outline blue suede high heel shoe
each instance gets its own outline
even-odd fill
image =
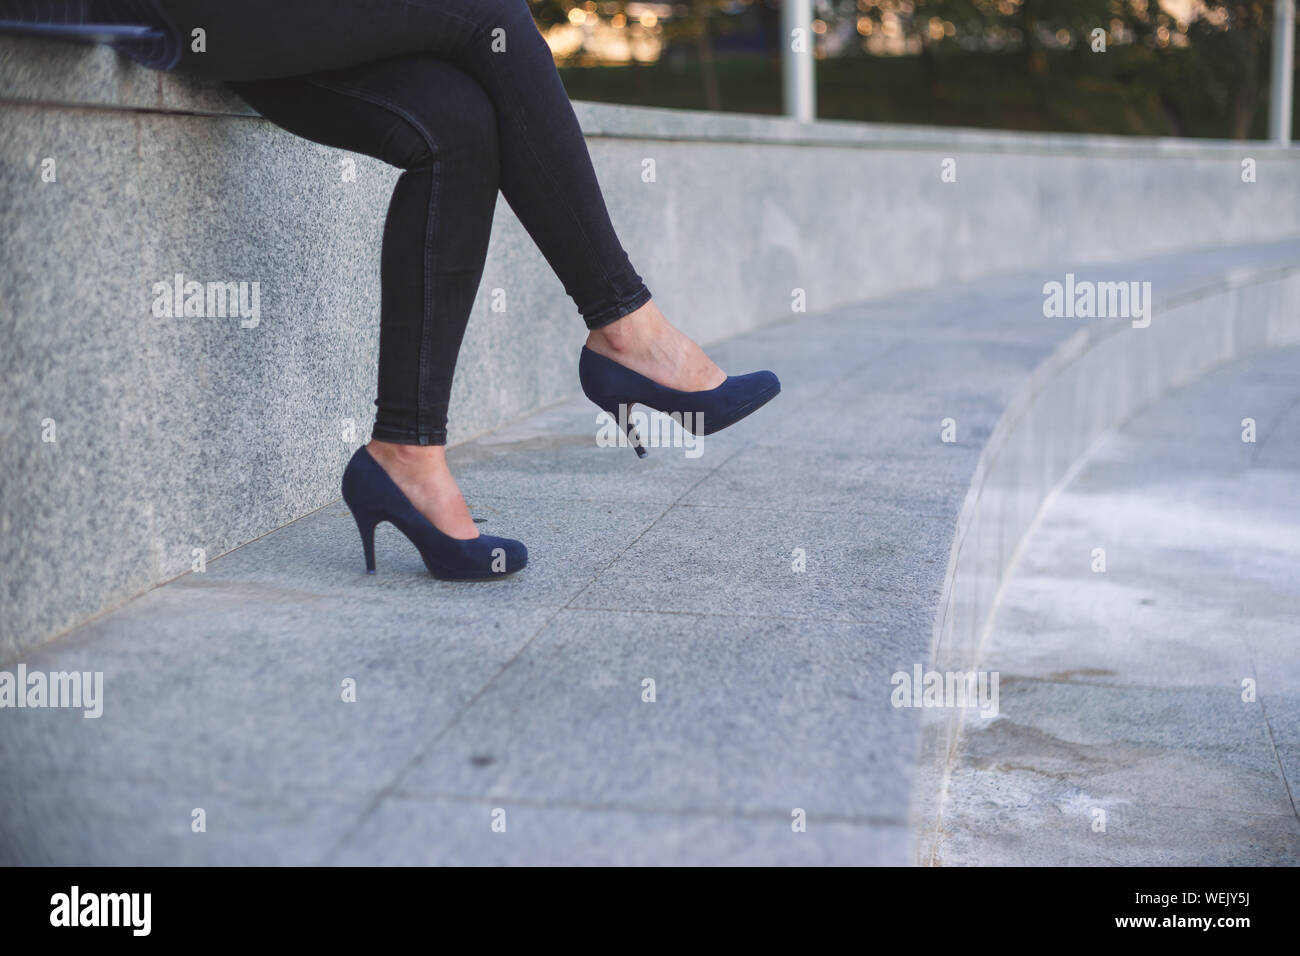
[[[738,376],[730,376],[714,389],[702,391],[682,391],[666,387],[584,346],[580,355],[579,373],[583,391],[589,399],[623,426],[638,457],[644,458],[647,453],[629,417],[632,404],[640,404],[675,417],[679,424],[695,435],[708,435],[724,429],[747,416],[775,397],[780,391],[780,382],[772,371],[760,371]],[[623,417],[619,413],[619,406],[624,406]]]
[[[363,445],[354,453],[343,475],[342,495],[355,520],[362,539],[367,572],[375,574],[374,531],[379,522],[389,521],[415,545],[430,573],[443,580],[478,580],[504,577],[526,567],[528,549],[518,540],[485,535],[472,539],[457,539],[443,533],[421,514]]]

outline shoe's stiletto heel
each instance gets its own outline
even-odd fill
[[[636,426],[631,420],[631,405],[627,404],[624,409],[628,419],[622,423],[622,427],[627,437],[629,445],[633,448],[639,458],[647,457],[647,451],[643,444]],[[619,409],[602,407],[602,409],[616,424],[620,422]]]
[[[772,371],[761,371],[739,376],[730,376],[719,386],[710,390],[690,392],[668,388],[584,346],[580,355],[579,374],[584,392],[591,401],[622,424],[639,457],[645,458],[646,452],[630,419],[630,409],[633,404],[640,404],[672,416],[686,429],[697,436],[713,434],[746,417],[780,393],[780,381]],[[619,417],[620,406],[627,418]]]
[[[629,419],[626,424],[626,433],[629,443],[633,447],[639,459],[647,457],[647,450],[643,444],[636,426],[630,419],[631,409],[631,405],[628,405],[627,412]]]
[[[430,573],[443,580],[478,580],[504,577],[524,568],[527,563],[527,548],[518,540],[486,535],[471,539],[454,538],[440,531],[414,507],[407,497],[363,446],[353,456],[345,470],[342,482],[343,497],[355,520],[362,539],[368,573],[375,573],[374,531],[382,520],[391,523],[415,545]]]
[[[353,510],[353,516],[362,539],[367,574],[376,574],[374,539],[377,523],[370,520],[370,515]]]

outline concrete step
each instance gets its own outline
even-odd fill
[[[1281,348],[1228,364],[1155,403],[1098,446],[1044,511],[1006,582],[979,667],[1000,675],[997,712],[985,718],[968,712],[943,811],[941,865],[1249,866],[1300,865],[1300,825],[1293,796],[1300,790],[1300,600],[1295,584],[1300,557],[1300,348]],[[1244,419],[1255,421],[1254,441],[1243,441]],[[1104,567],[1093,554],[1104,549]]]

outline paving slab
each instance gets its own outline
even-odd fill
[[[537,806],[506,801],[460,801],[397,797],[386,799],[330,860],[341,865],[433,865],[684,866],[820,865],[865,866],[886,864],[906,854],[909,835],[905,826],[829,819],[806,812],[802,831],[794,831],[794,815],[683,815],[585,806],[571,807]],[[505,830],[492,830],[494,821],[503,821]]]
[[[342,842],[358,825],[368,807],[368,801],[301,791],[284,794],[273,800],[249,791],[168,787],[127,777],[101,777],[74,773],[47,779],[42,789],[13,794],[3,787],[7,822],[0,835],[0,858],[9,866],[312,866],[325,864],[330,848]],[[284,834],[295,833],[296,839],[286,840]]]
[[[914,516],[843,515],[819,512],[785,512],[676,505],[667,512],[574,600],[576,606],[824,619],[888,621],[891,613],[904,613],[914,601],[930,610],[937,604],[945,567],[944,543],[951,538],[951,526],[941,520]]]
[[[749,812],[805,810],[823,816],[903,823],[913,760],[906,743],[915,735],[914,711],[895,710],[888,701],[889,676],[916,655],[889,630],[852,623],[613,611],[566,610],[558,615],[507,672],[480,696],[434,748],[395,785],[405,795],[483,795],[558,804],[630,806],[656,810]]]
[[[431,734],[447,723],[538,632],[555,610],[521,605],[486,618],[474,605],[437,607],[408,600],[368,600],[270,583],[222,582],[195,575],[142,597],[125,613],[109,615],[59,647],[33,655],[23,663],[28,673],[72,671],[102,674],[102,716],[87,719],[79,709],[7,709],[0,714],[0,780],[41,789],[44,780],[70,767],[106,778],[122,773],[164,789],[182,785],[194,793],[228,790],[278,798],[287,792],[305,790],[330,796],[372,794],[407,765]],[[355,703],[345,699],[345,681],[353,681]]]

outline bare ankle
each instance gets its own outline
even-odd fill
[[[416,445],[396,443],[372,439],[367,447],[374,457],[406,467],[412,467],[445,465],[445,445]]]
[[[640,347],[662,327],[668,325],[666,320],[652,300],[637,309],[602,327],[592,330],[588,338],[589,345],[593,342],[606,345],[612,352],[623,352]]]
[[[609,355],[619,355],[631,348],[634,339],[624,332],[610,333],[603,329],[591,329],[591,333],[586,340],[586,346],[590,349]]]
[[[634,329],[626,325],[621,318],[612,324],[591,331],[588,338],[588,345],[597,347],[604,346],[603,350],[619,353],[625,352],[640,340]]]

